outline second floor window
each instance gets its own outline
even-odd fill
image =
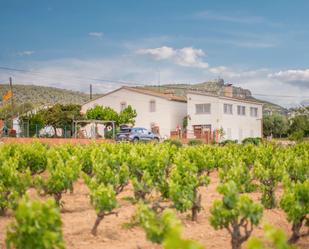
[[[233,114],[233,105],[231,104],[224,104],[224,114]]]
[[[247,107],[243,106],[238,105],[237,108],[237,114],[243,116],[247,115],[246,114],[246,108]]]
[[[251,107],[250,110],[250,116],[253,117],[257,117],[258,115],[258,108],[254,107]]]
[[[203,104],[197,104],[195,105],[196,109],[196,114],[210,114],[211,112],[211,104],[209,103],[205,104],[207,103]]]
[[[155,112],[156,110],[156,104],[155,100],[151,100],[149,103],[150,112]]]
[[[121,102],[120,105],[120,111],[122,111],[127,107],[126,102]]]

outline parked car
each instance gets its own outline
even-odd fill
[[[126,128],[122,128],[116,135],[116,141],[130,141],[134,142],[143,141],[158,141],[160,140],[159,136],[151,132],[144,128],[136,127],[131,128],[129,127],[124,127]]]

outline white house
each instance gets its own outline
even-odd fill
[[[163,137],[169,137],[171,132],[177,129],[177,127],[182,127],[183,120],[187,113],[187,109],[186,98],[184,97],[175,96],[171,94],[148,90],[136,87],[122,87],[117,89],[87,103],[82,106],[82,113],[86,113],[87,110],[97,105],[109,107],[119,112],[129,105],[136,110],[137,114],[135,122],[135,126],[142,127],[158,132]]]
[[[226,90],[223,96],[200,92],[189,92],[187,95],[188,131],[188,137],[195,138],[201,137],[201,134],[208,132],[212,133],[217,130],[223,130],[223,136],[221,140],[231,139],[241,141],[248,137],[262,137],[262,104],[252,100],[248,100],[244,98],[234,98],[232,92],[232,87],[226,87]]]

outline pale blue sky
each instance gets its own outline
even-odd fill
[[[309,1],[304,0],[242,1],[210,1],[180,0],[176,1],[158,0],[154,1],[140,0],[120,1],[88,0],[52,0],[12,0],[8,1],[0,0],[0,67],[18,68],[40,72],[39,74],[0,70],[0,82],[6,82],[8,76],[12,75],[16,83],[51,85],[76,90],[86,91],[89,83],[93,83],[95,91],[103,92],[121,85],[111,81],[122,81],[157,84],[160,78],[160,83],[196,83],[222,77],[227,81],[246,88],[257,94],[282,95],[297,96],[297,98],[289,97],[263,97],[285,105],[291,105],[309,97]],[[105,79],[111,82],[94,80],[93,79]]]

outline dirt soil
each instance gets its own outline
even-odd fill
[[[63,230],[66,246],[69,249],[157,249],[161,247],[146,240],[145,234],[141,228],[136,227],[128,229],[123,225],[129,222],[135,210],[135,206],[128,201],[123,197],[133,196],[132,189],[129,185],[119,197],[118,217],[114,216],[107,216],[101,223],[98,229],[98,233],[96,237],[91,235],[90,231],[97,215],[89,202],[88,190],[81,179],[75,185],[73,194],[68,193],[63,195],[64,206],[61,214],[63,223]],[[184,225],[184,229],[183,234],[185,238],[190,238],[198,241],[205,246],[206,249],[212,249],[231,248],[230,243],[230,236],[226,230],[221,230],[217,231],[212,228],[208,220],[209,214],[209,209],[213,201],[221,197],[216,191],[218,180],[217,173],[211,173],[211,183],[207,188],[201,189],[202,195],[202,203],[203,209],[199,214],[197,223],[190,221],[189,213],[178,214]],[[264,210],[264,214],[262,223],[254,229],[253,235],[260,237],[263,235],[263,223],[268,223],[280,228],[290,235],[290,226],[283,211],[279,209],[273,209],[271,210]],[[0,249],[5,248],[5,233],[7,225],[13,220],[12,215],[9,214],[5,217],[0,217]],[[309,248],[309,236],[301,239],[296,245],[302,249]],[[253,193],[249,195],[255,200],[258,201],[260,197],[260,193]],[[278,198],[283,191],[280,187],[277,193]],[[29,190],[31,196],[35,195],[34,190]]]

